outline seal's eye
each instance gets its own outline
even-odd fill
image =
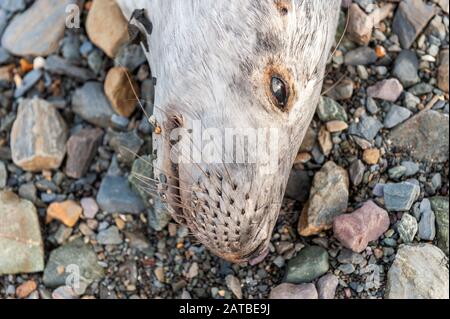
[[[276,102],[278,107],[283,110],[286,106],[289,98],[289,92],[284,80],[277,76],[273,76],[271,79],[271,92]]]

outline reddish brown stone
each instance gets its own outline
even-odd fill
[[[86,173],[93,158],[101,142],[101,139],[103,135],[103,131],[99,129],[84,129],[70,137],[67,143],[67,151],[68,155],[65,172],[70,177],[76,179],[81,178]]]
[[[361,208],[350,214],[342,215],[335,218],[333,224],[334,235],[341,243],[345,247],[355,252],[360,253],[367,247],[368,243],[379,238],[382,234],[388,230],[390,223],[388,213],[371,201],[367,201]]]

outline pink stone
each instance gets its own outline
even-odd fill
[[[319,299],[334,299],[335,297],[336,290],[339,283],[338,279],[335,275],[331,274],[326,274],[318,280],[317,285],[317,287]]]
[[[341,243],[345,247],[355,252],[360,253],[367,247],[368,243],[377,239],[385,232],[388,230],[390,223],[388,213],[371,201],[367,201],[361,208],[350,214],[342,215],[339,216],[334,219],[333,224],[334,235]]]
[[[284,283],[272,289],[270,294],[269,299],[318,299],[318,294],[316,289],[314,285],[310,283],[306,284],[297,285],[288,283]]]
[[[393,102],[397,101],[403,91],[403,87],[401,83],[396,79],[388,79],[377,83],[367,89],[367,95],[370,97],[388,101]]]

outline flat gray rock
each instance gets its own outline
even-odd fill
[[[125,177],[117,176],[112,176],[106,175],[102,181],[97,197],[97,203],[102,210],[109,213],[126,213],[139,214],[145,211],[145,207],[141,199],[129,186],[128,181]]]
[[[78,239],[52,251],[48,262],[45,268],[43,279],[45,285],[54,288],[65,285],[66,281],[69,276],[79,276],[80,281],[89,286],[94,281],[103,278],[104,274],[103,268],[99,266],[96,254],[91,246],[84,243],[82,239]]]
[[[442,163],[448,161],[449,157],[449,118],[448,114],[444,114],[431,110],[420,112],[420,113],[392,130],[388,138],[391,143],[392,150],[407,152],[416,160]]]
[[[72,98],[72,105],[73,111],[86,121],[94,125],[99,126],[104,128],[108,128],[112,117],[114,113],[113,110],[104,93],[102,84],[97,82],[88,82],[82,87],[76,90]]]
[[[434,6],[428,5],[422,0],[405,0],[400,3],[395,16],[394,19],[392,28],[394,33],[398,35],[401,44],[404,49],[409,49],[415,40],[417,36],[421,33],[423,29],[435,14],[436,11]]]
[[[36,0],[32,6],[23,13],[16,15],[9,24],[5,31],[1,42],[3,47],[15,55],[20,56],[46,56],[56,51],[59,46],[59,42],[64,36],[66,16],[65,10],[68,5],[77,3],[77,0]]]

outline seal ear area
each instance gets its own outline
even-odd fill
[[[281,66],[273,64],[269,64],[266,69],[263,76],[263,83],[267,99],[268,99],[272,107],[276,112],[281,113],[289,113],[294,105],[296,93],[293,77],[291,73],[288,70]]]

